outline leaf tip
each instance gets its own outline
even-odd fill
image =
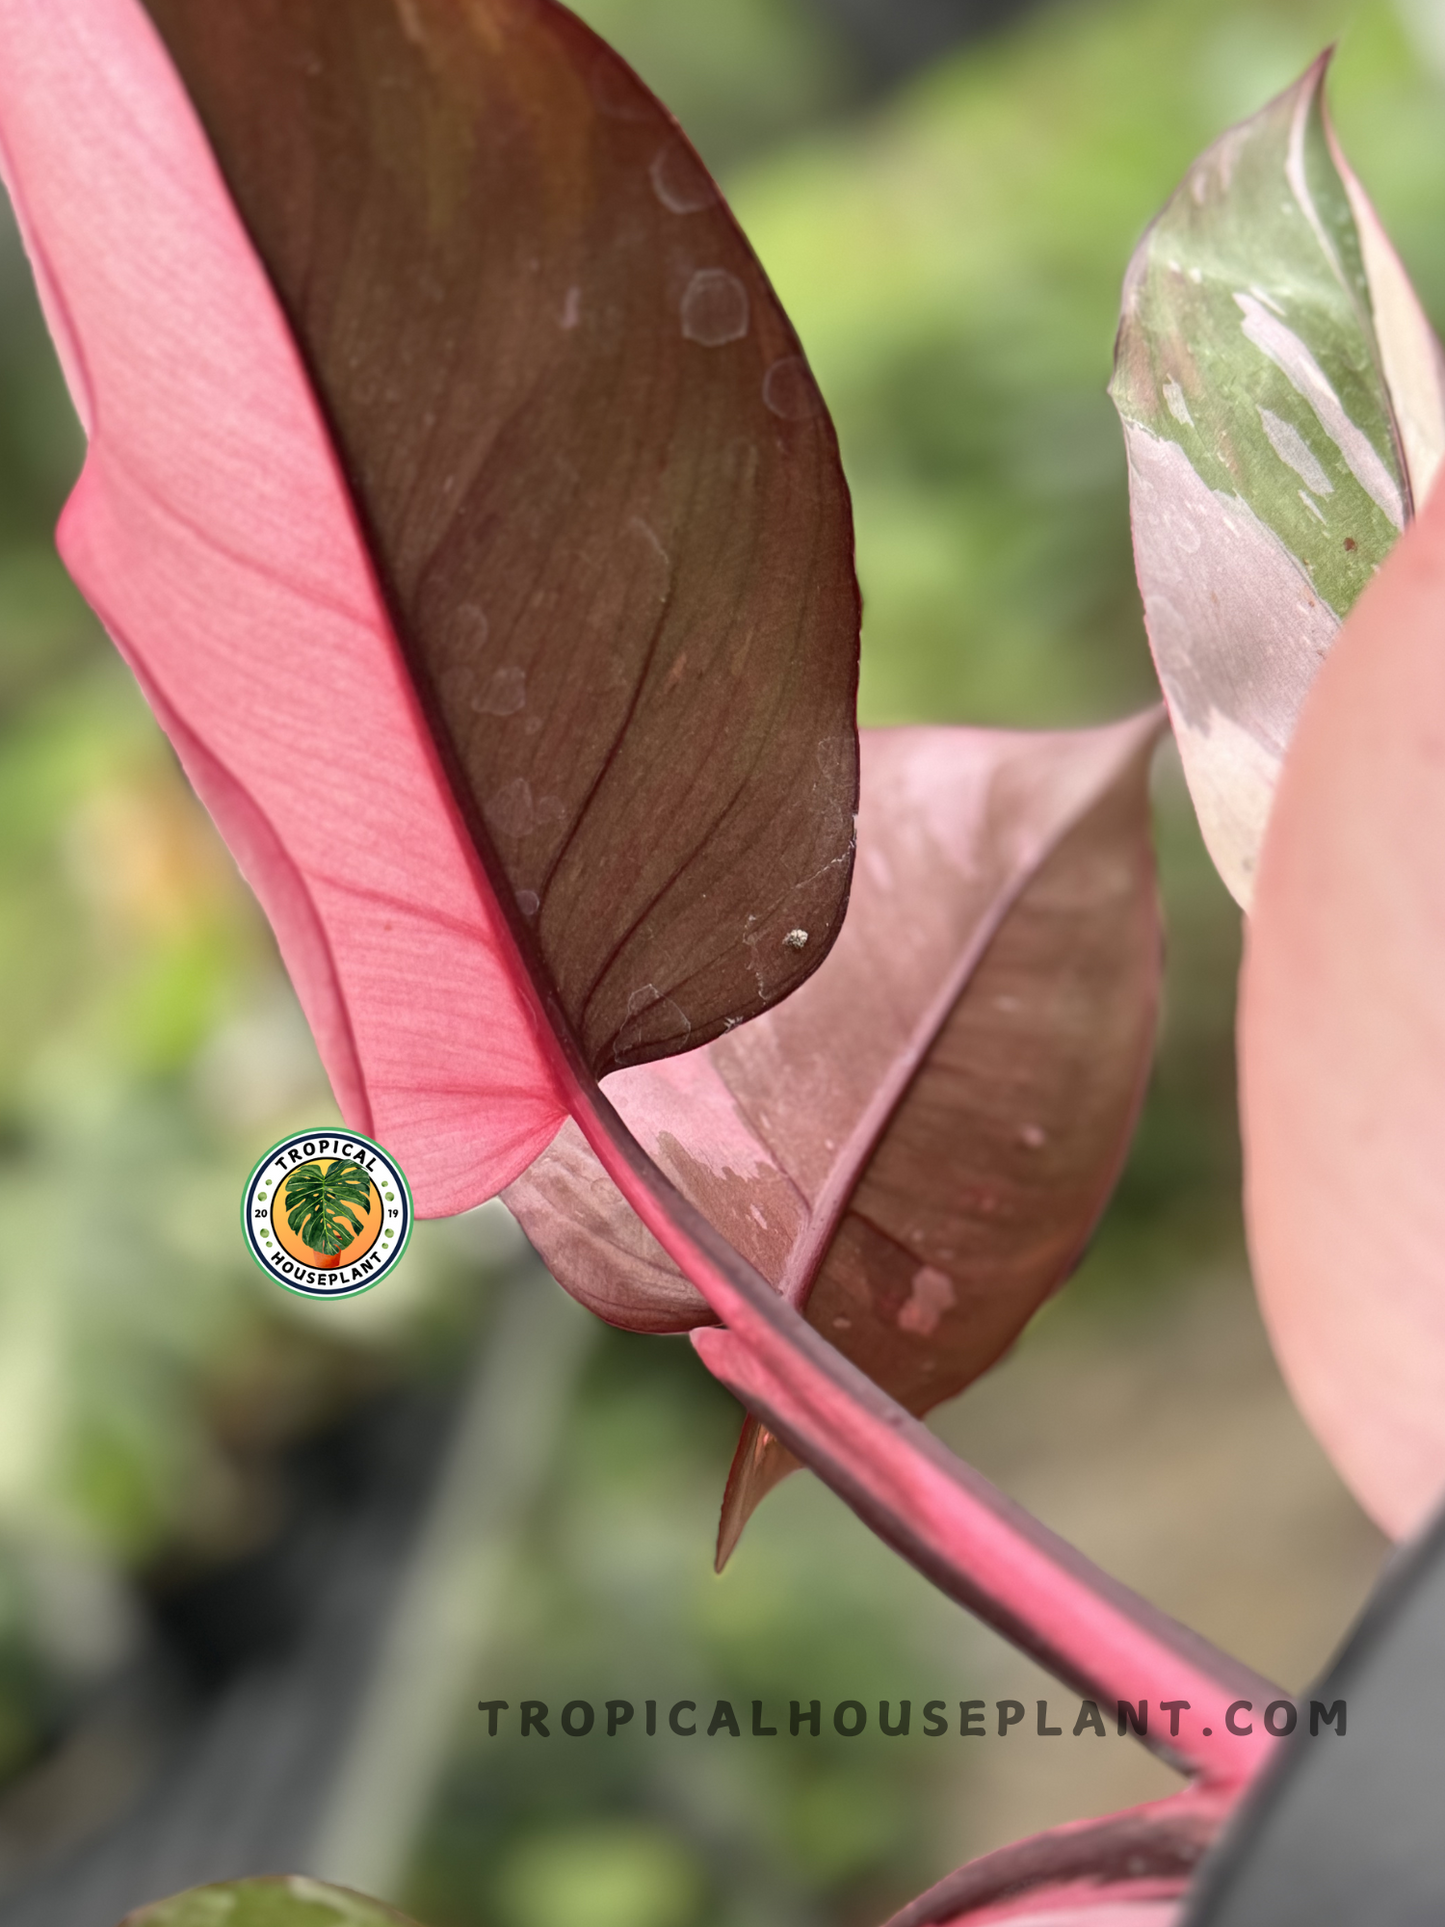
[[[714,1569],[720,1575],[736,1547],[746,1524],[762,1499],[801,1463],[755,1416],[747,1415],[727,1478],[720,1514]]]

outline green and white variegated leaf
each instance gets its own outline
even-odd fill
[[[1293,86],[1203,154],[1141,242],[1127,274],[1112,394],[1123,420],[1128,449],[1135,555],[1149,636],[1206,843],[1227,886],[1246,909],[1277,773],[1303,699],[1338,627],[1426,493],[1445,448],[1445,391],[1440,350],[1382,227],[1335,145],[1323,107],[1325,55]]]
[[[417,1927],[409,1918],[378,1902],[302,1875],[246,1879],[196,1889],[144,1908],[128,1916],[122,1927]]]

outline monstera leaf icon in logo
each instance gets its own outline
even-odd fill
[[[312,1297],[346,1297],[372,1287],[398,1262],[410,1237],[413,1209],[409,1186],[398,1164],[382,1147],[357,1133],[330,1129],[296,1133],[271,1147],[252,1172],[243,1197],[242,1222],[248,1246],[263,1272],[285,1288]]]
[[[315,1256],[318,1265],[336,1266],[341,1252],[364,1233],[365,1226],[355,1209],[369,1215],[373,1197],[371,1181],[362,1167],[349,1159],[339,1158],[328,1163],[310,1162],[298,1165],[282,1183],[288,1225]]]

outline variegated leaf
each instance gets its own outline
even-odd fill
[[[1427,491],[1445,445],[1440,351],[1379,222],[1335,145],[1322,102],[1326,55],[1293,87],[1223,137],[1198,160],[1141,243],[1127,274],[1113,388],[1128,443],[1136,560],[1150,638],[1207,845],[1230,891],[1247,908],[1276,775],[1302,702],[1337,629]]]

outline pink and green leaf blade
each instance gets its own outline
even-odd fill
[[[886,1927],[992,1927],[992,1923],[1034,1923],[1038,1927],[1176,1927],[1201,1861],[1233,1808],[1233,1797],[1190,1790],[1103,1818],[1074,1822],[1025,1839],[971,1861],[936,1884],[892,1917]]]
[[[1126,278],[1112,393],[1123,420],[1129,455],[1135,554],[1149,634],[1206,841],[1228,887],[1246,908],[1275,780],[1305,694],[1342,621],[1426,493],[1445,446],[1440,352],[1399,261],[1335,142],[1324,110],[1325,55],[1300,80],[1200,156],[1139,246]]]

